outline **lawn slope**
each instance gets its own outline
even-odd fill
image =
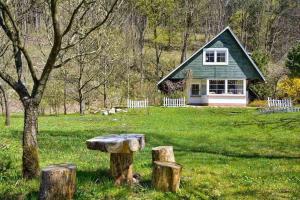
[[[284,113],[265,115],[259,114],[255,109],[223,108],[152,108],[148,110],[133,110],[127,113],[120,113],[110,116],[92,115],[43,116],[39,117],[39,142],[41,167],[55,163],[70,162],[77,164],[77,188],[76,199],[300,199],[300,113]],[[107,154],[89,150],[85,147],[85,140],[95,136],[113,133],[142,133],[146,135],[147,141],[146,149],[134,155],[134,170],[143,176],[142,185],[133,187],[114,187],[113,182],[108,173],[109,159]],[[21,135],[23,119],[21,115],[14,115],[12,119],[12,126],[8,128],[2,127],[4,118],[1,118],[0,143],[0,199],[15,199],[21,197],[28,199],[36,199],[39,185],[39,180],[27,181],[21,179]],[[151,148],[160,145],[173,145],[177,162],[183,165],[181,191],[177,194],[156,192],[151,186]]]

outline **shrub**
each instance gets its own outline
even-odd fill
[[[10,169],[12,165],[12,161],[11,157],[7,154],[2,154],[1,152],[0,157],[0,173],[6,172],[6,171]]]
[[[250,102],[248,106],[253,107],[265,107],[267,103],[265,100],[255,100],[251,102]]]

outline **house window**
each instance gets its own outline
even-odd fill
[[[207,62],[214,63],[215,61],[214,60],[214,56],[215,52],[213,51],[207,51],[205,52],[206,56],[205,61]]]
[[[206,65],[227,65],[228,63],[228,49],[226,48],[207,48],[209,49],[204,49],[203,58],[203,64]]]
[[[227,85],[228,83],[227,89],[228,87],[227,91],[228,89],[227,93],[230,94],[243,94],[243,80],[228,80],[228,81]]]
[[[199,84],[192,84],[191,87],[191,96],[199,96],[200,92],[200,88]]]
[[[212,94],[225,94],[225,80],[209,80],[209,93]]]
[[[222,63],[226,62],[226,52],[225,51],[221,52],[223,51],[218,52],[217,50],[217,61],[218,63]]]

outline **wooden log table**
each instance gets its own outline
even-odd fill
[[[118,135],[114,134],[113,135],[101,136],[90,139],[86,141],[87,148],[93,150],[99,150],[103,152],[107,152],[110,153],[110,171],[111,175],[115,178],[115,185],[119,185],[123,183],[132,184],[133,182],[133,153],[140,150],[144,148],[145,144],[145,138],[143,134],[122,134]]]

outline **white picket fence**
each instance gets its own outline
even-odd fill
[[[267,101],[268,105],[268,107],[283,108],[286,108],[293,107],[292,100],[290,99],[283,99],[281,100],[273,99],[269,97],[268,97]]]
[[[169,97],[164,97],[163,104],[164,107],[182,107],[186,106],[186,104],[185,97],[176,99],[168,98]]]
[[[127,102],[127,107],[130,108],[146,108],[150,105],[149,104],[148,98],[144,100],[134,100],[128,99]]]
[[[267,102],[267,107],[263,109],[260,110],[261,113],[268,113],[285,112],[300,112],[300,108],[298,107],[294,107],[291,99],[284,99],[280,100],[276,99],[271,99],[273,98],[268,97]]]

